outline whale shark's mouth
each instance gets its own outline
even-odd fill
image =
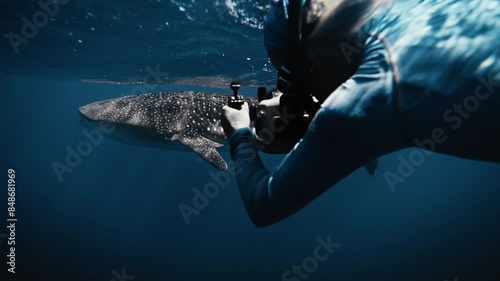
[[[122,109],[122,104],[121,107],[117,101],[120,99],[111,99],[109,100],[100,101],[81,106],[79,109],[80,114],[87,118],[91,120],[98,121],[106,121],[106,119],[110,119],[114,114],[112,113]]]
[[[92,120],[90,113],[92,112],[90,112],[90,108],[87,104],[86,106],[83,106],[78,109],[80,114],[81,114],[81,116],[87,119],[91,119]]]

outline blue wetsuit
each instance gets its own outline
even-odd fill
[[[294,213],[346,176],[372,159],[403,148],[417,146],[431,150],[470,159],[500,162],[500,4],[499,0],[465,1],[450,0],[446,1],[401,1],[375,13],[359,32],[361,43],[361,61],[354,75],[339,87],[324,101],[304,137],[273,172],[267,171],[249,140],[254,136],[249,128],[236,130],[230,138],[231,154],[238,168],[237,180],[245,206],[253,222],[259,226],[269,225]]]

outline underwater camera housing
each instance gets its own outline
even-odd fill
[[[283,64],[278,70],[277,88],[268,92],[265,87],[258,88],[258,98],[259,104],[256,110],[250,109],[250,118],[253,122],[257,136],[255,143],[258,149],[264,152],[273,154],[288,153],[304,135],[311,121],[319,107],[319,102],[315,97],[309,94],[307,83],[306,60],[303,44],[309,33],[307,24],[303,24],[303,15],[302,4],[309,5],[309,1],[296,0],[284,1],[284,8],[288,15],[287,22],[287,42]],[[229,100],[229,106],[236,108],[242,108],[238,103],[243,104],[243,99],[237,95],[237,90],[241,86],[234,82],[230,84],[235,96]]]
[[[254,123],[256,133],[258,137],[257,141],[262,151],[271,154],[279,154],[288,153],[305,134],[319,106],[317,100],[311,96],[309,100],[302,100],[300,97],[287,95],[282,92],[278,89],[273,89],[267,93],[266,87],[261,87],[258,94],[259,106]],[[279,99],[278,107],[273,107],[273,100]],[[263,113],[261,105],[271,104]]]
[[[271,93],[279,93],[278,111],[276,115],[271,112],[271,116],[259,115],[254,123],[258,139],[263,147],[261,150],[268,153],[288,153],[304,135],[320,105],[317,99],[310,94],[307,76],[307,61],[303,45],[308,35],[308,26],[304,20],[304,16],[305,10],[301,10],[303,5],[308,6],[310,1],[296,0],[282,1],[287,19],[287,39],[283,63],[278,69],[278,77],[275,91],[271,89]],[[266,104],[265,99],[270,97],[265,88],[261,88],[258,93],[259,99],[259,108],[258,112],[260,113],[261,104]],[[266,92],[266,96],[262,99],[263,92]]]
[[[260,150],[266,153],[275,154],[284,154],[289,152],[304,135],[319,105],[315,102],[313,97],[306,104],[297,98],[285,95],[277,89],[273,89],[269,91],[264,87],[259,87],[257,93],[259,106],[250,108],[250,118],[253,123],[257,137],[253,144]],[[238,82],[232,82],[231,87],[233,94],[228,101],[228,106],[239,110],[244,102],[242,97],[236,93],[241,86]]]

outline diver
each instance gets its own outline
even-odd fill
[[[496,0],[472,1],[447,0],[443,1],[325,0],[304,0],[301,10],[304,15],[303,49],[306,58],[304,79],[309,91],[317,97],[321,105],[304,135],[273,171],[268,171],[259,158],[257,149],[251,140],[257,137],[251,127],[248,105],[244,104],[240,110],[225,106],[221,117],[223,126],[231,147],[231,155],[238,168],[237,181],[245,207],[253,223],[261,227],[275,223],[295,213],[345,177],[369,161],[398,150],[414,147],[468,159],[496,162],[500,162],[500,3]],[[280,69],[287,46],[287,1],[273,1],[265,20],[264,35],[265,47],[274,66]],[[273,104],[272,99],[259,105],[260,118],[265,118]]]

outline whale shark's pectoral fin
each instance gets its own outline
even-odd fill
[[[378,159],[376,158],[366,163],[365,164],[364,166],[366,170],[370,175],[375,177],[376,175],[377,170],[378,166]]]
[[[228,168],[227,164],[215,148],[223,146],[221,144],[206,138],[193,130],[186,130],[176,135],[171,139],[176,140],[182,143],[187,146],[194,151],[211,164],[217,168],[224,171]]]

